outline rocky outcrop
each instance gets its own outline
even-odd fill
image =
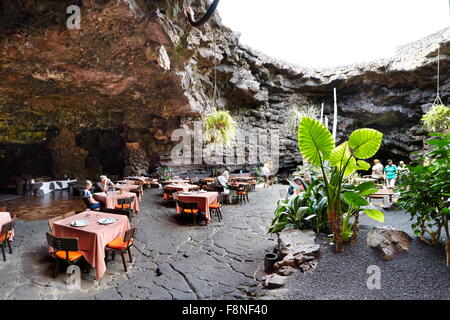
[[[395,255],[399,253],[408,251],[411,238],[408,234],[402,231],[391,228],[375,228],[368,232],[367,239],[367,244],[369,247],[378,249],[381,253],[382,259],[388,261],[394,259]]]
[[[449,74],[450,38],[448,29],[417,42],[399,48],[396,56],[369,63],[325,69],[316,69],[294,66],[272,59],[241,44],[238,34],[222,25],[218,13],[201,29],[191,28],[183,13],[184,1],[109,0],[48,1],[18,0],[13,2],[2,0],[0,7],[0,33],[4,40],[0,45],[0,153],[2,162],[19,157],[29,161],[27,154],[14,154],[8,146],[12,144],[43,150],[53,147],[49,142],[64,128],[70,128],[77,142],[85,130],[118,131],[124,141],[138,141],[148,160],[150,169],[162,163],[169,163],[171,151],[175,143],[170,137],[175,129],[183,127],[192,129],[193,121],[212,108],[213,85],[216,78],[219,98],[216,102],[218,107],[230,110],[243,132],[279,130],[280,169],[293,168],[301,161],[294,136],[285,130],[287,99],[295,96],[305,103],[325,103],[327,115],[332,104],[332,88],[337,87],[339,99],[339,140],[358,127],[371,127],[382,131],[385,135],[378,157],[405,158],[410,152],[421,148],[425,133],[420,128],[419,119],[435,95],[437,43],[441,44],[441,85],[443,102],[447,102],[450,94]],[[69,30],[66,25],[66,8],[74,4],[81,7],[81,29]],[[197,0],[192,3],[195,12],[206,12],[206,0]],[[198,170],[195,166],[184,165],[179,167],[180,172]],[[27,167],[27,172],[51,171],[52,164],[47,169]],[[90,150],[88,158],[94,157],[100,150]],[[108,168],[100,157],[98,167]],[[9,172],[1,171],[1,176],[8,176]],[[102,172],[109,174],[120,174],[124,172]],[[236,168],[248,166],[240,163]],[[119,164],[111,168],[124,168]],[[117,155],[119,161],[125,161]]]

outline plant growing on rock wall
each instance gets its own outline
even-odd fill
[[[288,110],[286,126],[288,130],[296,137],[297,135],[299,125],[303,117],[308,117],[314,119],[318,119],[320,115],[320,108],[314,105],[300,105],[298,100],[296,98],[292,98],[287,102],[293,106]],[[312,178],[310,170],[310,166],[308,161],[302,154],[303,169],[303,173],[305,178],[307,182],[311,182]]]
[[[220,110],[215,110],[210,113],[206,115],[203,121],[203,138],[206,143],[213,146],[217,146],[221,145],[228,146],[232,145],[235,139],[236,126],[237,126],[235,121],[228,111]]]
[[[423,116],[421,120],[424,126],[428,131],[433,132],[444,132],[450,129],[450,108],[442,104],[440,105],[435,105]]]
[[[157,168],[155,172],[158,177],[163,180],[169,180],[173,175],[173,170],[171,167],[165,166],[161,166]]]
[[[304,116],[298,128],[298,143],[301,154],[312,164],[320,166],[322,171],[327,200],[327,214],[328,226],[333,235],[337,253],[343,251],[343,237],[342,218],[344,213],[341,194],[343,190],[343,186],[349,177],[358,170],[368,170],[371,165],[360,159],[366,159],[372,157],[379,149],[382,139],[382,133],[376,130],[367,128],[355,130],[349,137],[349,140],[336,147],[332,134],[323,124],[316,120]],[[345,201],[359,206],[366,202],[362,195],[352,191],[348,191],[344,193]],[[363,211],[370,217],[382,221],[384,217],[383,213],[374,209],[364,209]],[[325,163],[327,160],[332,168],[331,174],[326,175],[325,168]],[[366,196],[371,192],[367,192],[363,195]]]
[[[445,135],[436,133],[431,135],[439,137],[436,139],[430,139],[426,142],[431,146],[431,149],[422,153],[413,163],[408,166],[408,170],[402,177],[402,181],[400,185],[401,193],[398,204],[408,212],[414,222],[412,225],[414,232],[422,241],[432,245],[439,245],[442,232],[444,230],[447,238],[446,242],[447,266],[450,266],[450,237],[449,232],[450,210],[450,134]],[[428,235],[429,240],[425,239]]]

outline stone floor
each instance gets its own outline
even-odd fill
[[[261,190],[250,193],[250,204],[236,205],[228,205],[223,208],[223,222],[215,220],[207,226],[189,226],[179,223],[174,215],[175,209],[166,207],[157,189],[146,190],[141,203],[141,212],[132,222],[138,229],[133,251],[134,260],[128,273],[123,271],[120,259],[108,264],[107,272],[101,280],[96,282],[93,269],[87,274],[82,274],[81,290],[70,289],[65,282],[69,276],[62,271],[55,280],[51,277],[54,263],[47,253],[45,234],[48,230],[47,221],[19,221],[14,229],[16,233],[12,255],[7,253],[7,262],[0,261],[0,299],[243,299],[248,298],[247,293],[254,291],[259,279],[264,275],[262,271],[262,260],[265,250],[272,249],[275,243],[271,236],[267,235],[267,227],[272,217],[278,195],[277,185],[268,190]]]

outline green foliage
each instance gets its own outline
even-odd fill
[[[298,134],[298,143],[301,154],[310,162],[321,167],[324,181],[327,200],[328,220],[328,225],[333,234],[336,245],[336,251],[343,251],[342,242],[350,239],[349,223],[351,215],[359,214],[359,208],[367,203],[360,193],[362,192],[366,195],[372,188],[367,185],[363,186],[367,189],[361,190],[357,189],[342,193],[344,189],[343,186],[347,178],[353,174],[358,170],[362,170],[368,167],[368,163],[358,159],[366,159],[374,155],[379,149],[382,139],[382,133],[372,129],[358,129],[351,134],[348,141],[336,147],[331,133],[323,124],[316,120],[304,117],[299,125]],[[328,161],[332,167],[331,174],[326,175],[325,168],[325,162]],[[381,219],[382,212],[376,213],[373,211],[369,211],[369,216]],[[348,206],[347,214],[344,214],[345,210],[343,203]]]
[[[324,190],[324,186],[321,180],[315,179],[309,185],[302,181],[304,186],[306,187],[304,192],[297,194],[286,200],[279,200],[275,212],[275,217],[273,220],[269,229],[269,233],[276,233],[291,227],[302,229],[310,229],[314,230],[318,233],[326,230],[327,226],[326,218],[327,204],[326,194]],[[302,191],[296,183],[289,181],[294,188],[300,191]]]
[[[424,126],[428,131],[433,132],[443,132],[450,128],[450,108],[442,104],[440,105],[435,105],[423,116],[421,120]]]
[[[409,170],[402,174],[400,184],[401,195],[397,203],[410,214],[413,222],[412,226],[414,233],[427,243],[435,245],[439,243],[441,235],[441,231],[444,230],[449,242],[450,198],[450,134],[431,134],[437,138],[430,139],[426,142],[431,146],[431,150],[426,151],[420,154],[416,160],[408,166]],[[426,239],[426,235],[431,236],[431,242]]]
[[[156,175],[163,180],[169,180],[173,175],[173,170],[171,167],[165,166],[161,166],[156,169]]]
[[[307,117],[303,117],[298,129],[298,143],[300,152],[311,164],[319,166],[325,160],[329,159],[330,155],[333,150],[335,143],[331,133],[323,124],[316,120]]]
[[[205,142],[213,146],[222,145],[229,146],[233,144],[235,138],[236,126],[237,126],[235,121],[228,111],[220,110],[215,110],[204,117],[203,126],[204,133],[203,137]]]

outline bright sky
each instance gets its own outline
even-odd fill
[[[305,0],[221,0],[218,9],[224,24],[234,30],[241,32],[241,42],[272,57],[303,66],[332,66],[373,60],[379,58],[392,56],[397,46],[411,42],[450,26],[449,0]]]

